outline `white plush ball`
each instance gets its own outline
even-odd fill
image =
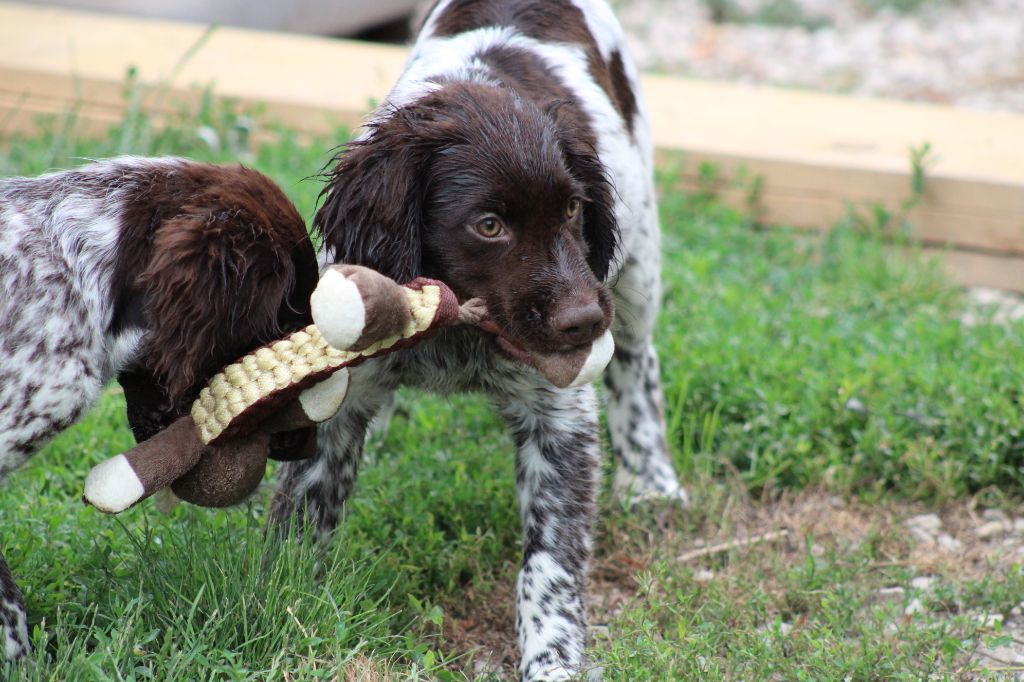
[[[355,283],[336,270],[328,269],[321,278],[311,297],[311,311],[314,322],[327,342],[336,349],[346,350],[356,343],[364,331],[366,320],[366,311],[362,296]]]

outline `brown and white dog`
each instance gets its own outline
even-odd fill
[[[617,494],[628,500],[657,496],[686,501],[667,453],[657,357],[651,339],[660,296],[659,231],[648,120],[635,71],[613,12],[602,0],[439,0],[426,19],[403,75],[360,137],[338,155],[315,225],[325,237],[324,261],[367,265],[403,282],[421,274],[443,280],[463,299],[483,297],[492,316],[490,331],[452,329],[417,347],[366,363],[352,371],[352,398],[320,431],[318,457],[286,465],[272,515],[281,524],[302,513],[320,533],[332,530],[354,482],[367,426],[401,384],[439,392],[480,391],[491,396],[517,444],[516,479],[523,530],[523,559],[517,587],[517,627],[523,680],[564,679],[582,670],[586,628],[583,598],[591,547],[600,464],[597,402],[592,386],[556,389],[531,367],[592,342],[611,326],[617,348],[605,379]]]
[[[137,440],[144,440],[185,412],[203,379],[227,361],[309,321],[309,295],[316,283],[317,263],[302,218],[278,187],[259,173],[239,167],[210,166],[177,159],[124,157],[38,177],[0,179],[0,480],[25,461],[48,439],[77,420],[98,398],[105,384],[116,376],[125,389],[129,421]],[[29,642],[23,599],[0,553],[0,654],[12,659],[27,653]]]

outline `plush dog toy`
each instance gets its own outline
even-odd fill
[[[254,491],[265,473],[270,434],[309,427],[336,414],[347,394],[350,367],[367,359],[416,344],[444,327],[460,324],[481,325],[486,331],[486,307],[477,298],[460,305],[454,293],[441,282],[420,278],[404,286],[374,271],[360,266],[342,265],[328,268],[310,298],[313,325],[247,354],[215,375],[201,391],[190,412],[148,440],[94,467],[86,479],[84,499],[104,512],[117,513],[169,486],[180,499],[202,506],[221,507],[238,503]],[[614,347],[609,333],[588,348],[566,356],[563,362],[537,368],[557,386],[582,385],[597,377],[610,359]]]

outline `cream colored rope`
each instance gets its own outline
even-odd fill
[[[311,325],[267,346],[262,347],[244,356],[215,375],[202,390],[192,407],[191,414],[203,442],[207,444],[214,440],[253,405],[300,382],[310,375],[341,368],[362,357],[368,357],[386,350],[400,341],[427,330],[433,322],[441,301],[440,288],[434,285],[426,285],[420,290],[404,287],[411,314],[411,321],[401,333],[375,343],[361,351],[343,351],[330,346],[315,325]]]

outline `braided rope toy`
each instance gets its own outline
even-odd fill
[[[482,304],[477,300],[470,301],[464,309],[447,286],[434,280],[418,279],[401,288],[376,273],[356,266],[346,266],[354,276],[332,286],[322,284],[314,293],[312,301],[319,318],[325,318],[332,306],[322,306],[322,299],[349,299],[348,315],[331,323],[327,328],[333,343],[329,343],[321,329],[315,324],[252,352],[225,368],[211,379],[193,404],[191,416],[205,445],[218,445],[251,430],[252,422],[268,417],[281,404],[297,397],[304,412],[314,422],[323,421],[335,413],[346,395],[348,371],[340,371],[366,359],[417,343],[443,327],[465,322],[476,323],[483,315]],[[371,297],[381,298],[405,296],[406,310],[401,307],[402,300],[388,300],[393,309],[387,336],[379,339],[358,328],[366,325],[351,311]],[[352,294],[345,290],[359,281],[376,283],[382,279],[378,292]],[[374,339],[368,346],[366,336]],[[365,282],[363,290],[372,290]]]
[[[85,481],[84,500],[104,512],[117,513],[169,486],[180,499],[203,506],[219,507],[239,503],[255,489],[265,473],[270,434],[306,429],[335,415],[349,392],[349,368],[371,358],[415,345],[443,328],[461,324],[479,325],[486,320],[486,306],[477,298],[460,305],[455,294],[440,281],[419,278],[403,286],[375,271],[360,266],[345,265],[328,268],[310,298],[314,324],[246,354],[214,375],[200,392],[189,413],[134,448],[94,466]],[[591,382],[604,369],[614,349],[609,332],[591,346],[567,357],[561,368],[544,374],[559,387]],[[299,458],[312,456],[314,448],[307,447]]]

